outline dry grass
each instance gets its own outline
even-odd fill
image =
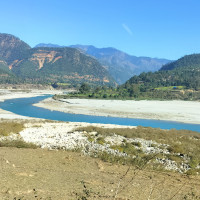
[[[14,134],[18,133],[23,130],[24,126],[24,123],[11,122],[7,121],[9,122],[0,122],[0,137],[3,136],[9,136],[10,134]]]
[[[200,166],[200,134],[196,132],[185,130],[177,130],[173,129],[169,130],[164,130],[156,128],[144,127],[139,126],[139,127],[131,129],[129,128],[118,128],[114,129],[94,127],[92,126],[88,126],[90,127],[85,127],[77,129],[78,131],[95,132],[102,136],[107,136],[115,134],[113,133],[123,136],[127,138],[142,138],[148,140],[152,140],[162,144],[167,144],[169,145],[168,149],[170,153],[172,153],[174,159],[173,160],[182,162],[181,161],[180,156],[181,154],[186,155],[188,156],[190,161],[189,164],[192,168],[188,173],[192,172],[199,164]],[[115,146],[112,148],[119,150],[119,151],[133,154],[138,155],[141,157],[141,152],[137,152],[132,146],[131,144],[127,145],[123,145],[119,146]],[[107,155],[103,155],[106,157],[102,159],[104,160],[113,160]],[[174,156],[177,154],[179,156]],[[102,158],[102,154],[100,157]],[[135,151],[136,153],[133,152]]]
[[[172,152],[177,153],[175,152],[184,153],[191,153],[191,155],[195,153],[200,152],[200,134],[196,132],[187,130],[177,130],[173,129],[169,130],[164,130],[157,128],[143,127],[139,126],[136,128],[116,128],[112,129],[108,128],[102,128],[91,126],[87,126],[89,127],[83,127],[76,129],[77,131],[96,132],[101,135],[106,136],[113,135],[115,132],[115,134],[123,136],[127,138],[142,138],[148,140],[152,140],[162,144],[169,144],[171,149],[168,149]]]
[[[8,140],[0,141],[0,147],[10,147],[21,148],[25,148],[36,149],[37,147],[38,146],[32,143],[28,143],[22,140],[18,139],[19,140]]]
[[[17,134],[24,129],[24,122],[9,121],[9,120],[7,121],[1,121],[0,124],[0,137],[3,136],[9,136],[13,134]],[[32,143],[28,143],[24,141],[21,139],[17,139],[13,140],[9,139],[5,139],[0,141],[0,147],[8,147],[25,148],[29,148],[34,149],[38,147]]]

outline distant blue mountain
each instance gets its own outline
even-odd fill
[[[60,46],[60,45],[48,43],[49,44],[41,43],[39,44],[38,44],[33,48],[47,47],[59,48],[66,47],[64,46]]]
[[[138,75],[143,72],[147,72],[151,71],[152,72],[157,71],[165,64],[171,62],[171,60],[146,57],[140,57],[132,56],[126,53],[111,47],[107,48],[97,48],[93,46],[89,45],[73,45],[69,47],[77,48],[86,53],[98,59],[101,64],[105,66],[108,70],[111,76],[116,80],[118,84],[120,84],[124,83],[134,75]]]
[[[152,72],[157,71],[164,65],[170,62],[171,62],[171,60],[155,58],[145,57],[138,57],[130,55],[117,49],[111,47],[105,48],[96,48],[95,46],[89,45],[71,45],[70,47],[78,49],[82,52],[91,56],[95,58],[107,69],[109,73],[115,80],[118,84],[123,84],[133,76],[138,75],[143,72]],[[64,47],[59,45],[54,44],[40,44],[35,47]]]

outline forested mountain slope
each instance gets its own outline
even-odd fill
[[[75,85],[80,83],[85,82],[92,84],[107,85],[116,85],[115,81],[110,77],[107,71],[96,59],[86,55],[78,50],[74,48],[65,47],[63,48],[52,48],[46,47],[36,48],[32,48],[27,44],[16,37],[12,35],[8,34],[0,34],[0,83],[5,83],[10,82],[17,83],[37,83],[52,84],[59,83],[64,85],[69,84]]]
[[[163,66],[161,70],[154,72],[143,73],[138,76],[134,76],[130,79],[124,84],[117,87],[118,88],[113,88],[99,87],[94,90],[89,92],[85,92],[85,96],[96,98],[126,99],[171,99],[194,100],[200,100],[200,54],[193,54],[184,57],[167,65]]]
[[[163,65],[169,62],[171,60],[146,57],[140,57],[132,56],[126,53],[114,48],[108,47],[110,48],[97,48],[91,45],[71,45],[70,47],[76,48],[80,50],[82,52],[91,56],[95,58],[107,69],[109,73],[115,80],[118,84],[120,84],[124,83],[134,75],[138,75],[143,72],[147,72],[151,71],[153,72],[159,70],[162,66]],[[38,47],[58,47],[62,48],[64,46],[60,46],[55,44],[47,44],[41,43],[35,46]]]
[[[107,67],[108,70],[111,76],[116,80],[118,84],[120,84],[124,83],[134,75],[138,75],[143,72],[150,72],[148,71],[154,72],[158,70],[165,64],[169,62],[171,60],[146,57],[139,57],[133,56],[121,51],[114,48],[97,48],[93,46],[89,45],[73,45],[72,47],[80,49],[86,53],[98,59],[100,63]]]

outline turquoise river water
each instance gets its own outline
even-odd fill
[[[33,104],[45,99],[51,96],[47,95],[46,96],[42,96],[27,98],[12,99],[4,101],[5,102],[0,102],[0,108],[20,115],[45,119],[62,121],[81,122],[95,123],[112,124],[124,125],[137,126],[141,126],[158,128],[165,129],[183,129],[195,131],[200,132],[200,124],[192,124],[175,122],[171,121],[157,120],[141,119],[125,118],[111,117],[95,116],[76,114],[65,113],[56,111],[52,111],[47,109],[36,107],[31,104]]]

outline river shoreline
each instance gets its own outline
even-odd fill
[[[126,100],[127,101],[121,100],[105,100],[83,99],[66,99],[56,100],[49,98],[33,105],[35,106],[45,108],[51,110],[63,112],[67,113],[88,115],[99,116],[108,116],[124,118],[150,119],[157,120],[162,120],[178,122],[194,124],[200,124],[199,110],[200,106],[200,102],[194,101],[195,102],[189,101],[182,101],[178,100],[174,101],[150,101],[144,100],[140,101]]]
[[[116,100],[105,100],[83,99],[64,99],[60,101],[49,98],[33,105],[47,109],[68,113],[89,115],[98,116],[108,116],[124,118],[152,119],[159,120],[164,120],[178,122],[196,124],[200,124],[199,110],[200,106],[200,102],[182,101],[144,101],[146,100],[138,101],[134,101],[126,100],[128,101]],[[28,92],[19,91],[13,90],[15,91],[5,90],[0,90],[0,102],[5,100],[19,98],[26,98],[40,96],[47,94],[60,94],[64,91],[46,90],[32,90]],[[5,110],[0,109],[0,119],[29,119],[30,117],[21,116]]]
[[[6,100],[20,98],[28,98],[45,95],[48,94],[52,94],[52,95],[56,93],[58,94],[62,92],[61,91],[47,90],[26,90],[28,91],[22,90],[14,90],[4,89],[0,89],[0,102],[2,102]],[[18,115],[14,113],[4,110],[0,108],[0,119],[31,119],[33,118],[29,117]]]
[[[6,89],[0,89],[0,102],[11,99],[24,98],[28,98],[40,96],[49,94],[50,95],[59,94],[63,92],[64,91],[46,90],[32,90],[29,92],[24,92],[20,90],[14,92]],[[30,123],[33,124],[44,120],[45,122],[45,119],[36,118],[19,115],[2,109],[0,107],[0,120],[15,120],[20,122],[24,120],[29,120]],[[97,123],[77,122],[68,122],[67,125],[68,129],[71,130],[72,130],[78,127],[83,127],[92,126],[104,128],[136,128],[136,126],[117,125],[113,124],[105,124]],[[65,129],[66,131],[66,126]]]

